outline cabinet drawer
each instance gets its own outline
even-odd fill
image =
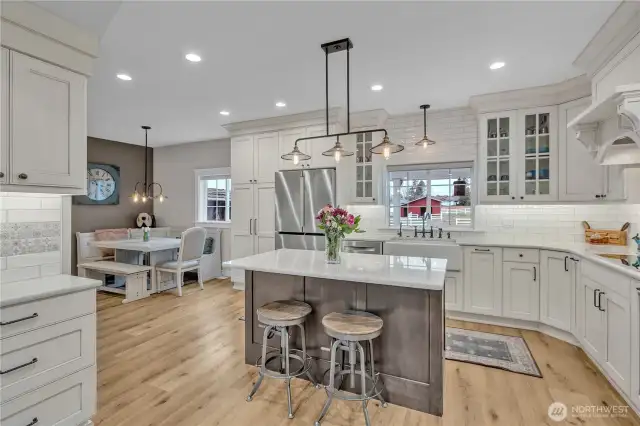
[[[506,262],[518,262],[535,263],[539,263],[539,249],[531,249],[509,248],[505,248],[503,254],[503,260]]]
[[[1,405],[0,423],[4,426],[26,426],[32,424],[36,426],[76,426],[89,419],[94,414],[96,407],[96,392],[97,386],[96,367],[93,366],[21,396]]]
[[[0,308],[0,321],[5,325],[0,325],[0,335],[2,339],[21,333],[52,324],[95,312],[96,308],[96,293],[94,289],[26,303]]]
[[[581,273],[597,283],[602,287],[607,287],[608,289],[617,293],[628,300],[630,294],[631,278],[630,278],[623,274],[615,272],[605,266],[601,266],[595,263],[588,261],[583,261],[581,267]]]
[[[3,340],[0,350],[0,370],[2,370],[0,388],[0,402],[6,401],[31,390],[59,379],[72,373],[95,364],[96,354],[96,315],[92,314],[28,332]]]

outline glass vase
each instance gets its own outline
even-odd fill
[[[339,264],[341,261],[340,256],[342,237],[340,233],[328,232],[325,235],[325,259],[326,263],[331,264]]]

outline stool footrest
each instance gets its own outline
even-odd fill
[[[297,370],[289,373],[288,375],[266,368],[266,365],[271,361],[275,359],[283,360],[286,355],[279,352],[279,350],[272,350],[267,353],[267,357],[263,374],[268,377],[279,379],[289,379],[300,376],[306,373],[311,369],[312,359],[309,355],[306,355],[306,359],[303,359],[301,350],[294,349],[290,349],[289,358],[299,360],[302,366]],[[262,363],[262,355],[256,360],[256,367],[260,368]]]
[[[379,373],[377,373],[375,378],[368,374],[366,374],[368,388],[364,396],[355,394],[351,392],[335,389],[331,390],[328,385],[324,387],[327,395],[337,399],[349,401],[367,401],[373,399],[378,399],[382,392],[383,388],[378,388],[379,378]],[[350,375],[352,370],[346,369],[335,372],[335,375],[340,377]],[[361,372],[357,368],[355,374],[361,377]],[[323,375],[323,382],[324,380],[324,376],[331,370],[327,370]],[[339,383],[342,385],[343,381]]]

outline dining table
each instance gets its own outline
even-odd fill
[[[157,264],[170,260],[175,260],[181,243],[180,238],[158,237],[151,237],[147,242],[142,239],[132,239],[110,240],[94,241],[90,243],[92,246],[103,249],[113,249],[115,252],[115,261],[117,262],[150,266],[154,267]],[[148,290],[150,294],[177,287],[173,274],[164,272],[160,272],[158,277],[154,270],[152,270]]]

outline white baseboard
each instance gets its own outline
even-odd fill
[[[550,326],[536,322],[517,319],[499,317],[448,310],[445,317],[452,319],[506,327],[538,331],[542,333],[566,342],[575,346],[580,346],[579,341],[569,332]]]
[[[243,291],[245,290],[245,284],[246,283],[242,282],[233,281],[232,284],[233,284],[233,288],[234,290]]]

